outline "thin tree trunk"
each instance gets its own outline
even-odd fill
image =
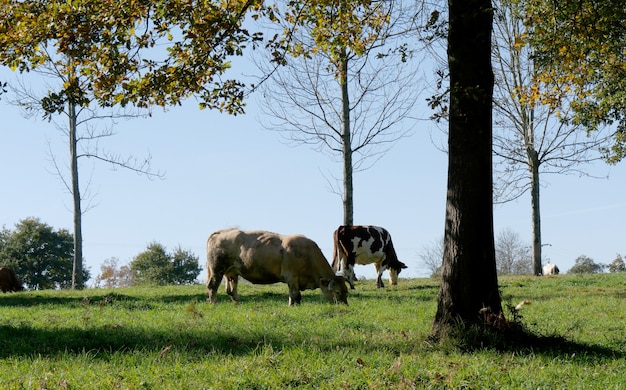
[[[541,230],[540,207],[540,190],[539,167],[539,163],[536,151],[533,150],[530,158],[531,162],[530,169],[531,188],[532,230],[532,263],[534,275],[538,276],[542,275],[542,249]]]
[[[353,225],[353,176],[352,153],[351,127],[350,116],[349,94],[348,83],[348,61],[346,52],[344,48],[341,65],[341,74],[340,78],[342,99],[342,137],[343,157],[344,165],[343,169],[344,183],[344,196],[343,200],[344,216],[344,225]]]
[[[74,103],[70,101],[68,104],[69,128],[69,136],[71,167],[71,176],[73,203],[74,208],[73,213],[74,235],[74,255],[72,279],[72,289],[79,289],[83,288],[83,267],[82,244],[82,220],[81,199],[79,183],[77,142],[77,137],[76,108]]]
[[[491,47],[492,9],[490,0],[449,0],[448,56],[450,73],[449,162],[442,276],[438,299],[438,306],[433,325],[433,335],[438,338],[446,337],[449,329],[460,324],[467,326],[481,322],[480,311],[488,307],[492,313],[500,314],[502,310],[498,286],[495,253],[493,221],[492,166],[492,111],[493,77],[491,66]]]

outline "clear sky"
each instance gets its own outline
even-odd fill
[[[164,180],[150,180],[124,170],[113,171],[107,164],[82,159],[82,187],[91,180],[92,207],[83,217],[84,257],[93,277],[97,276],[104,260],[114,257],[126,264],[155,240],[173,251],[178,245],[197,254],[204,267],[206,240],[209,234],[221,228],[263,229],[285,234],[301,233],[316,241],[330,261],[332,249],[332,232],[343,220],[341,199],[327,183],[341,176],[341,164],[307,146],[292,147],[286,144],[279,134],[262,129],[256,98],[251,97],[246,115],[234,117],[206,110],[200,111],[194,101],[166,110],[155,108],[152,117],[119,122],[115,128],[117,134],[101,143],[100,148],[141,158],[151,154],[154,168],[165,173]],[[354,180],[355,202],[354,223],[384,226],[391,233],[399,258],[409,266],[400,277],[427,276],[419,266],[419,252],[443,237],[448,157],[435,146],[446,142],[433,123],[422,120],[416,124],[413,136],[400,141],[370,169],[357,173]],[[608,180],[574,176],[544,176],[542,190],[542,223],[545,263],[554,261],[565,273],[579,255],[586,255],[598,262],[609,264],[618,253],[626,255],[625,224],[626,218],[626,172],[623,163],[612,168],[599,161],[589,171],[598,176],[610,175]],[[40,119],[23,119],[18,108],[7,104],[10,94],[0,101],[1,132],[0,151],[0,225],[13,229],[17,222],[28,217],[36,217],[55,228],[72,229],[71,196],[54,174],[48,153],[50,148],[64,164],[69,154],[65,138],[52,124]],[[514,202],[496,206],[494,223],[496,234],[505,228],[511,229],[530,245],[530,200],[527,195]],[[374,265],[356,267],[357,276],[374,277]],[[0,80],[12,80],[13,75],[1,69]],[[424,116],[425,109],[418,106],[416,116]]]

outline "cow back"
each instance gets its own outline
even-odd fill
[[[341,259],[345,258],[348,265],[382,262],[383,269],[389,268],[399,271],[407,266],[398,260],[389,232],[384,228],[370,225],[366,226],[357,226],[341,225],[334,231],[334,245],[333,268],[338,269],[335,265]]]
[[[285,255],[283,267],[283,273],[287,273],[291,275],[297,275],[301,280],[306,279],[313,282],[318,287],[320,278],[332,278],[335,274],[319,247],[313,240],[301,235],[292,235],[283,237],[283,247],[285,251]]]
[[[207,269],[210,277],[211,272],[218,272],[229,276],[240,275],[251,282],[259,284],[269,284],[283,281],[281,275],[281,266],[283,257],[282,236],[275,233],[264,231],[253,231],[245,232],[238,229],[228,229],[213,233],[209,238],[207,244]]]

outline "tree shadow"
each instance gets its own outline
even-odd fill
[[[51,306],[74,306],[88,304],[103,301],[107,303],[116,300],[135,301],[141,299],[134,296],[112,292],[90,292],[88,294],[86,289],[86,293],[80,296],[58,296],[38,294],[36,292],[24,293],[16,293],[6,296],[1,297],[0,301],[2,306],[13,307],[27,307],[44,305]]]
[[[570,360],[588,364],[611,360],[626,358],[626,351],[622,348],[615,348],[599,345],[577,342],[557,334],[546,335],[534,333],[528,330],[524,325],[517,321],[512,321],[502,328],[497,328],[492,324],[474,324],[468,327],[464,326],[455,326],[449,329],[446,337],[435,336],[431,335],[427,339],[437,348],[448,349],[452,348],[462,352],[471,353],[482,350],[489,350],[504,353],[513,353],[517,355],[528,356],[541,355],[551,358],[561,358],[565,356]]]
[[[566,356],[570,361],[579,361],[585,364],[594,364],[609,360],[622,359],[626,358],[626,352],[622,349],[616,349],[605,346],[583,343],[571,340],[559,335],[540,335],[531,333],[525,330],[513,330],[506,336],[506,344],[498,346],[498,350],[505,352],[514,352],[521,355],[542,355],[551,358],[557,358]]]

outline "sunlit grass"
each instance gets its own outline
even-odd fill
[[[562,346],[504,351],[486,347],[470,352],[430,344],[428,339],[436,307],[437,281],[429,279],[401,279],[398,287],[376,290],[373,281],[359,282],[349,297],[349,306],[326,304],[319,291],[304,291],[301,306],[287,307],[287,287],[283,284],[268,286],[240,285],[241,304],[234,305],[220,288],[218,305],[207,304],[204,286],[148,287],[109,290],[47,291],[0,295],[0,336],[4,342],[0,354],[0,389],[78,389],[293,388],[299,387],[328,389],[345,388],[587,388],[620,389],[626,384],[626,277],[618,274],[592,276],[522,277],[502,277],[500,283],[505,304],[514,305],[523,300],[531,301],[520,312],[523,325],[536,334],[564,337],[572,345],[564,350]]]

